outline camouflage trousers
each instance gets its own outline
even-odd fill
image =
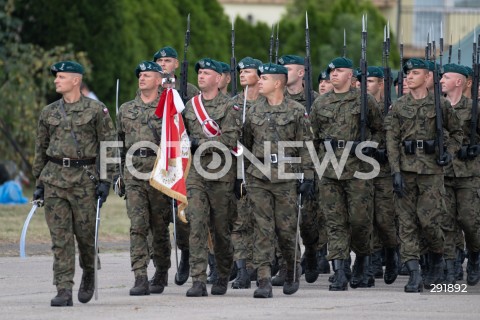
[[[372,246],[374,252],[384,248],[394,248],[398,245],[396,220],[395,211],[393,205],[393,191],[392,178],[388,176],[386,177],[378,177],[373,179],[374,191],[374,221],[373,226],[374,230],[373,235],[373,242]]]
[[[45,217],[50,232],[52,243],[52,250],[54,258],[53,269],[53,283],[58,289],[72,289],[74,282],[73,280],[75,271],[75,238],[77,241],[79,252],[79,260],[80,266],[84,271],[93,272],[95,255],[94,245],[95,241],[96,207],[96,202],[95,187],[93,183],[89,183],[84,186],[64,189],[50,185],[45,183]]]
[[[208,236],[210,230],[214,248],[215,258],[217,265],[217,270],[219,277],[229,277],[233,259],[233,248],[231,236],[232,208],[233,183],[228,182],[210,181],[203,181],[203,187],[196,185],[188,185],[187,190],[187,195],[189,200],[189,204],[186,210],[187,219],[190,225],[190,235],[189,239],[190,253],[190,274],[193,281],[200,281],[205,283],[207,278],[208,244]]]
[[[395,208],[399,221],[399,236],[401,244],[401,255],[402,261],[418,260],[423,252],[422,247],[422,236],[425,238],[429,251],[443,254],[444,248],[444,233],[442,229],[442,216],[446,214],[444,179],[444,175],[423,175],[407,172],[402,172],[405,184],[405,196],[401,198],[394,196],[394,202]]]
[[[147,236],[150,231],[152,235],[153,262],[157,269],[161,271],[167,271],[171,265],[170,259],[171,249],[169,226],[171,220],[172,208],[171,198],[150,186],[149,181],[137,180],[125,180],[127,201],[126,202],[127,212],[130,222],[130,249],[131,267],[134,272],[136,277],[147,275],[147,268],[150,257]]]
[[[455,178],[445,177],[445,187],[447,196],[445,198],[448,213],[445,218],[444,222],[445,236],[445,259],[455,259],[455,251],[458,241],[458,234],[463,230],[467,247],[469,251],[476,252],[480,252],[480,177],[475,177]]]
[[[320,208],[325,215],[328,238],[329,253],[328,260],[341,259],[348,259],[351,248],[358,256],[365,256],[370,255],[372,251],[371,242],[373,223],[373,185],[372,180],[362,180],[358,179],[342,180],[331,179],[324,177],[319,181],[319,190]]]
[[[248,194],[239,200],[234,199],[234,203],[237,207],[237,216],[234,220],[231,236],[234,249],[234,261],[245,259],[249,268],[253,268],[253,232],[252,209],[251,201]]]
[[[295,252],[295,245],[297,233],[297,195],[296,190],[297,186],[296,181],[290,181],[278,183],[272,183],[249,176],[249,194],[252,205],[254,229],[253,248],[253,259],[255,267],[258,268],[258,279],[271,277],[271,264],[274,256],[275,240],[275,235],[278,240],[278,245],[285,260],[288,269],[293,271]],[[297,264],[300,260],[300,250],[298,244],[297,249]]]

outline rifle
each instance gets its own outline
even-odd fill
[[[184,51],[184,58],[182,63],[181,72],[181,86],[180,84],[181,97],[184,103],[186,104],[188,100],[187,86],[188,84],[188,67],[187,52],[190,40],[190,14],[188,14],[187,21],[187,29],[185,34]]]
[[[272,23],[272,30],[270,38],[269,56],[269,62],[272,63],[273,48],[274,42],[274,26]]]
[[[403,95],[403,82],[404,78],[403,73],[403,30],[402,32],[402,39],[400,45],[400,69],[397,76],[398,80],[398,89],[397,96],[400,97]]]
[[[473,67],[476,63],[476,53],[477,49],[476,36],[476,28],[474,28],[473,43],[472,60],[472,65]]]
[[[231,40],[231,53],[232,51],[230,62],[230,66],[231,86],[231,96],[233,97],[237,95],[237,74],[235,52],[235,37],[234,22],[232,19]]]
[[[474,70],[473,80],[472,87],[472,109],[470,133],[470,140],[469,147],[475,146],[477,142],[476,139],[477,132],[478,110],[478,93],[480,70],[480,46],[477,46],[476,60],[474,65],[472,66]],[[467,149],[470,157],[476,156],[475,155],[472,148]],[[480,44],[480,34],[478,38]]]
[[[388,64],[389,64],[390,39],[389,32],[389,21],[386,27],[385,25],[384,32],[384,88],[384,112],[385,116],[388,113],[391,102],[391,70]]]
[[[312,81],[311,61],[310,52],[310,41],[308,21],[308,14],[306,11],[306,27],[305,31],[306,51],[306,55],[304,64],[305,70],[305,86],[306,106],[306,110],[307,114],[310,114],[311,108],[312,102],[313,104]]]
[[[435,123],[436,127],[436,138],[439,152],[438,157],[437,163],[443,167],[445,161],[443,160],[444,148],[443,123],[443,114],[442,109],[440,103],[440,96],[441,92],[440,90],[439,71],[435,62],[436,60],[436,52],[435,41],[436,40],[432,39],[432,57],[431,61],[433,61],[434,65],[433,78],[434,76],[434,103],[436,115]],[[444,49],[440,48],[441,52]]]
[[[458,64],[462,63],[461,62],[461,40],[459,37],[458,48]]]
[[[366,129],[367,95],[367,69],[366,50],[367,40],[366,21],[365,14],[362,18],[362,24],[361,47],[361,57],[360,61],[361,75],[361,101],[360,124],[360,141],[365,141],[366,137]]]
[[[275,44],[275,64],[278,64],[278,60],[279,46],[279,21],[277,24],[277,32]]]
[[[439,57],[440,71],[439,69],[440,74],[443,74],[443,61],[442,63],[443,55],[443,48],[444,44],[443,33],[443,24],[441,21],[440,27],[440,31],[439,48],[440,52],[439,53]],[[440,87],[439,88],[440,90]]]
[[[452,51],[453,48],[452,43],[453,39],[452,41],[452,35],[451,33],[451,38],[450,43],[448,49],[449,54],[448,57],[448,61],[449,65],[451,63]]]
[[[346,59],[347,55],[346,39],[346,31],[344,28],[344,35],[343,50],[343,57],[345,57]]]

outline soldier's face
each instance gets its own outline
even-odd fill
[[[258,82],[260,78],[259,77],[256,69],[241,69],[240,72],[240,84],[242,87],[254,85]]]
[[[222,89],[228,86],[228,85],[231,81],[231,77],[229,73],[222,73],[219,85],[219,89]]]
[[[407,71],[406,82],[407,85],[410,90],[414,90],[418,89],[422,87],[426,87],[427,81],[429,78],[429,74],[428,70],[420,69],[413,69]]]
[[[143,91],[144,90],[152,90],[158,87],[161,83],[161,77],[159,73],[157,72],[152,71],[149,71],[145,72],[140,72],[138,80],[139,85],[139,89]]]
[[[292,65],[285,65],[285,67],[288,71],[288,78],[287,85],[291,85],[303,80],[304,74],[304,66],[291,64]]]
[[[333,85],[331,84],[330,80],[321,80],[319,84],[319,91],[320,95],[322,95],[332,90],[333,89]]]
[[[81,80],[82,76],[81,75],[76,73],[62,72],[57,72],[54,82],[56,88],[56,92],[62,94],[68,93],[72,91],[75,87],[80,85]]]
[[[275,90],[276,82],[278,81],[271,75],[269,74],[265,74],[260,76],[259,85],[259,93],[263,95],[269,94]]]
[[[165,58],[160,58],[156,60],[156,63],[160,65],[165,73],[171,73],[175,71],[178,67],[179,63],[177,59],[176,58],[168,57],[163,57]]]
[[[220,78],[221,80],[221,75],[215,71],[210,69],[199,69],[198,72],[198,85],[200,89],[200,90],[205,91],[212,90],[216,88],[219,88]]]
[[[350,86],[352,79],[352,70],[347,68],[336,68],[330,71],[330,79],[331,83],[335,89],[343,89],[346,85]]]
[[[443,75],[440,81],[441,85],[441,88],[443,93],[449,93],[455,91],[459,86],[463,91],[463,86],[465,81],[465,77],[457,73],[448,72],[448,73],[443,74]]]
[[[372,95],[376,97],[383,88],[383,80],[380,79],[375,77],[368,77],[367,80],[367,92]]]

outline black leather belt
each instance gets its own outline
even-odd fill
[[[402,142],[402,145],[405,146],[407,142],[408,143],[413,143],[416,147],[418,149],[423,149],[425,144],[427,141],[432,143],[435,144],[436,144],[436,141],[434,140],[406,140]]]
[[[60,165],[64,167],[81,167],[87,165],[94,165],[96,162],[96,158],[79,159],[71,158],[56,158],[47,156],[48,161]]]
[[[270,163],[276,164],[276,163],[284,161],[292,161],[292,156],[286,155],[283,158],[281,157],[277,154],[270,154],[270,155],[266,160]],[[261,157],[258,158],[258,160],[264,163],[265,163],[265,158]]]
[[[155,151],[151,149],[147,148],[138,148],[133,154],[133,156],[143,157],[142,158],[155,156],[157,155]]]
[[[344,149],[349,141],[350,140],[344,140],[330,139],[326,139],[324,140],[323,140],[325,144],[328,143],[330,143],[333,149]],[[351,141],[354,142],[356,141]]]

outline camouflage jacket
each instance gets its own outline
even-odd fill
[[[33,175],[37,180],[37,184],[44,182],[62,188],[76,187],[91,183],[86,170],[94,175],[98,181],[99,176],[96,168],[100,166],[100,142],[105,141],[115,141],[115,133],[112,120],[105,105],[98,101],[82,96],[79,101],[72,103],[64,103],[65,119],[62,113],[59,100],[45,107],[41,112],[38,123],[35,147],[35,157],[33,165]],[[61,159],[65,158],[84,159],[96,158],[97,165],[89,165],[85,168],[81,167],[66,167],[48,161],[47,157]],[[108,165],[106,178],[101,180],[110,182],[115,170],[114,166]],[[78,147],[72,136],[72,130],[78,143]],[[107,156],[111,157],[113,153],[107,150]]]
[[[118,139],[124,143],[121,153],[122,163],[125,164],[125,157],[129,149],[137,142],[151,142],[157,146],[153,151],[157,152],[161,137],[162,127],[162,119],[155,116],[155,111],[160,97],[159,96],[153,101],[147,104],[145,104],[138,93],[135,99],[122,104],[117,115],[117,125]],[[132,164],[135,169],[142,173],[150,173],[153,169],[156,160],[155,156],[142,157],[133,155],[132,160]],[[123,175],[125,180],[140,180],[133,175],[133,171],[124,165]]]
[[[314,179],[314,174],[313,165],[306,146],[300,147],[296,146],[288,147],[288,142],[294,141],[303,143],[312,139],[305,128],[307,125],[305,115],[305,109],[301,104],[290,99],[285,98],[280,105],[270,106],[266,99],[262,99],[247,110],[247,115],[244,127],[244,140],[246,148],[257,158],[264,158],[265,164],[269,163],[271,159],[269,155],[276,154],[278,159],[278,163],[271,163],[271,174],[270,179],[272,183],[286,182],[285,177],[282,177],[282,173],[294,173],[296,165],[292,165],[294,160],[282,159],[278,149],[278,142],[287,142],[286,147],[283,151],[285,158],[294,157],[301,157],[301,170],[305,175],[305,179]],[[251,164],[247,169],[247,173],[259,179],[267,180],[268,178],[255,165]],[[270,142],[270,151],[266,150],[266,143]]]
[[[310,119],[314,135],[314,141],[318,149],[318,156],[321,163],[327,153],[324,144],[325,139],[332,139],[335,141],[360,141],[361,94],[359,89],[352,88],[344,95],[340,95],[336,94],[332,91],[318,97],[312,106],[312,111],[310,115]],[[356,171],[367,173],[373,170],[372,165],[366,162],[361,160],[354,155],[349,155],[339,179],[332,165],[328,164],[323,175],[328,178],[344,180],[349,179],[353,179]],[[382,130],[382,116],[379,108],[373,96],[367,94],[366,135],[366,140],[372,140],[378,132]],[[338,148],[334,149],[337,161],[339,161],[345,149]]]
[[[307,103],[306,99],[305,90],[302,90],[300,93],[296,94],[290,94],[286,88],[285,91],[285,97],[293,100],[300,103],[301,104],[306,108],[307,108]],[[318,93],[312,90],[313,94],[312,101],[313,104],[313,102],[319,95]]]
[[[434,103],[434,95],[430,92],[426,98],[415,100],[410,93],[401,97],[393,103],[392,108],[385,119],[385,124],[387,143],[388,156],[392,173],[402,171],[413,172],[419,174],[444,174],[444,168],[438,165],[436,161],[438,158],[438,147],[435,146],[436,152],[427,155],[424,150],[416,147],[415,154],[406,154],[404,144],[404,140],[411,140],[415,141],[422,140],[436,140],[436,113]],[[442,97],[440,97],[443,119],[443,125],[449,134],[449,140],[445,139],[446,143],[446,151],[453,155],[457,152],[461,145],[463,137],[460,120],[448,101]]]
[[[217,96],[211,100],[205,100],[202,96],[202,102],[209,117],[215,121],[219,126],[221,130],[221,135],[209,139],[204,133],[193,108],[192,99],[187,104],[184,113],[186,129],[190,138],[199,139],[199,145],[208,141],[213,141],[221,143],[229,150],[236,147],[240,132],[241,124],[236,122],[234,117],[227,116],[231,109],[227,109],[227,103],[229,98],[225,95],[219,92]],[[194,163],[191,167],[187,180],[187,184],[194,185],[203,186],[202,182],[206,179],[198,173],[196,166],[201,166],[207,173],[217,173],[225,167],[226,159],[222,152],[215,148],[207,148],[202,154],[199,159],[200,163],[195,163],[196,155],[193,159]],[[230,153],[233,161],[231,166],[228,170],[225,175],[218,176],[214,180],[225,182],[233,182],[236,175],[236,166],[235,157]],[[217,168],[211,169],[207,166],[215,159],[214,154],[221,154],[221,165]]]
[[[462,160],[458,159],[457,154],[453,154],[454,158],[452,164],[447,167],[445,175],[449,177],[470,177],[474,176],[476,177],[480,176],[480,159],[478,156],[472,160]],[[461,99],[454,108],[455,112],[462,122],[462,128],[464,133],[462,145],[469,145],[470,141],[471,127],[471,122],[472,100],[464,96]],[[477,122],[476,144],[480,144],[480,113]]]

